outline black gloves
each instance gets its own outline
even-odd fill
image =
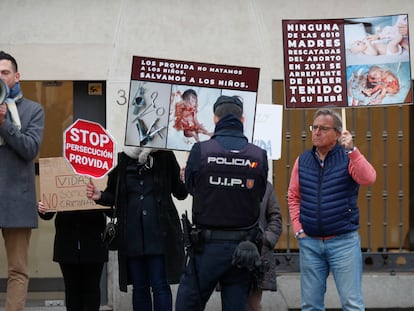
[[[261,265],[261,260],[260,255],[257,248],[255,244],[250,241],[241,241],[236,248],[233,254],[232,264],[240,268],[245,268],[251,271],[255,270],[257,268]]]

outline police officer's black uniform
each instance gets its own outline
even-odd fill
[[[221,291],[223,310],[246,310],[250,276],[247,269],[235,267],[232,263],[233,253],[240,242],[247,239],[253,239],[257,233],[257,222],[259,215],[260,203],[266,188],[268,167],[266,152],[262,149],[248,142],[247,138],[243,134],[243,123],[234,115],[230,114],[221,118],[216,125],[215,134],[210,140],[194,144],[189,156],[186,168],[186,187],[193,196],[193,222],[200,233],[198,237],[203,241],[201,248],[190,261],[181,279],[177,295],[176,306],[176,311],[202,310],[219,282],[221,286]],[[241,101],[236,97],[220,96],[214,106],[214,110],[223,103],[230,103],[242,107]]]

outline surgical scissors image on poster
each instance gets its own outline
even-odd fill
[[[137,116],[133,119],[132,123],[136,122],[136,126],[140,137],[140,144],[145,145],[149,142],[153,140],[154,136],[158,134],[162,140],[164,138],[161,132],[166,126],[157,127],[157,123],[160,119],[165,113],[165,108],[160,106],[157,107],[156,100],[158,96],[158,92],[155,91],[151,93],[151,105],[147,105],[146,101],[144,96],[145,90],[141,84],[137,91],[135,99],[134,97],[133,105],[135,105],[134,111],[133,113]],[[151,121],[151,125],[147,127],[144,120],[144,116],[148,115],[155,112],[155,118]]]

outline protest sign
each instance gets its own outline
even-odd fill
[[[98,205],[92,200],[87,199],[86,194],[86,186],[89,181],[90,177],[74,174],[71,168],[63,157],[58,157],[54,158],[40,158],[39,161],[40,193],[40,200],[44,203],[46,208],[51,211],[60,211],[83,210],[109,208],[104,206]],[[107,178],[94,180],[94,184],[100,189],[104,189],[106,186],[106,182]]]
[[[242,100],[245,118],[245,134],[252,142],[259,74],[259,69],[257,68],[212,64],[134,56],[133,58],[128,110],[125,141],[125,145],[142,146],[165,149],[182,150],[190,150],[195,142],[209,139],[214,131],[213,112],[213,104],[220,95],[237,96]]]
[[[92,177],[93,178],[102,178],[114,168],[116,155],[115,142],[111,136],[100,124],[90,121],[78,119],[64,131],[64,151],[63,155],[75,173]]]
[[[282,136],[283,112],[283,106],[281,105],[257,104],[256,114],[254,132],[254,138],[253,143],[258,146],[267,151],[267,155],[269,160],[277,160],[281,158]]]
[[[343,19],[289,20],[282,20],[283,34],[285,81],[285,99],[286,108],[319,108],[323,106],[349,107],[362,106],[371,106],[412,103],[412,98],[408,27],[408,18],[406,14],[387,16]]]

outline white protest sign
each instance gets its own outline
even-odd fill
[[[283,110],[283,105],[257,104],[256,111],[256,115],[254,129],[254,136],[253,143],[258,146],[267,151],[267,155],[269,160],[277,160],[281,158],[282,134]]]

